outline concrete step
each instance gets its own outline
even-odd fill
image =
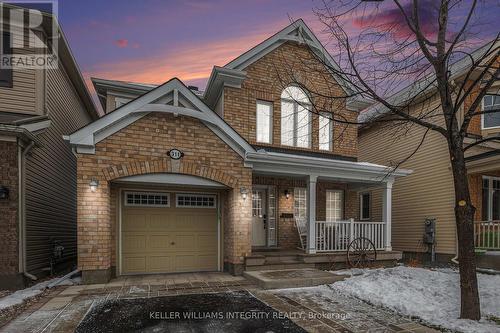
[[[268,264],[249,266],[247,265],[245,270],[248,271],[271,270],[295,269],[314,268],[316,264],[309,264],[298,262],[288,262],[290,263]]]
[[[249,271],[245,271],[243,275],[264,289],[274,289],[289,288],[308,287],[326,284],[330,284],[344,279],[345,276],[336,275],[332,273],[315,269],[285,269],[269,270]]]
[[[265,263],[268,264],[283,263],[290,262],[303,263],[303,261],[296,255],[285,255],[281,256],[266,256],[266,258]]]

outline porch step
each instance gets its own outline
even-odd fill
[[[254,282],[262,288],[268,289],[307,287],[315,286],[325,284],[330,284],[339,280],[343,280],[345,276],[336,275],[329,272],[309,268],[305,269],[278,269],[270,270],[246,271],[242,274],[250,280]]]
[[[297,262],[293,261],[293,262],[280,263],[272,264],[268,264],[249,266],[247,264],[245,271],[251,271],[272,270],[297,269],[315,268],[315,264]]]

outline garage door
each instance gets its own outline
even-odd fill
[[[217,218],[216,199],[215,195],[205,194],[164,193],[144,192],[125,192],[122,216],[122,274],[145,273],[217,271],[218,261]]]

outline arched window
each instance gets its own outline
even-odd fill
[[[281,144],[284,145],[308,148],[311,146],[311,103],[306,93],[301,88],[294,86],[289,86],[282,91],[281,98]]]

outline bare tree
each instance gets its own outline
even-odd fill
[[[415,125],[425,129],[419,145],[413,147],[405,161],[416,153],[430,130],[439,133],[446,139],[454,182],[456,227],[457,231],[461,297],[461,318],[480,320],[480,309],[475,262],[473,220],[476,209],[471,202],[464,151],[486,141],[499,140],[500,136],[481,138],[472,143],[464,144],[471,122],[482,114],[499,112],[494,110],[479,110],[482,100],[499,76],[500,43],[498,31],[493,31],[497,36],[488,36],[489,42],[479,47],[482,29],[491,27],[483,25],[478,13],[478,6],[492,6],[491,2],[452,0],[395,0],[382,2],[372,2],[357,0],[324,0],[315,12],[323,26],[329,40],[329,48],[335,52],[336,66],[328,61],[327,56],[311,48],[314,61],[308,57],[297,57],[287,73],[279,75],[284,87],[291,83],[307,88],[313,98],[312,112],[329,111],[337,128],[341,128],[338,135],[353,125],[365,125],[377,122],[394,128],[394,135],[404,135]],[[358,119],[333,111],[331,106],[346,98],[370,100],[377,105]],[[318,79],[332,73],[348,87],[347,95],[338,93],[334,87],[315,89]],[[315,82],[309,82],[295,70],[314,72]],[[318,59],[322,65],[319,70],[316,64]],[[304,44],[309,44],[304,37]]]

